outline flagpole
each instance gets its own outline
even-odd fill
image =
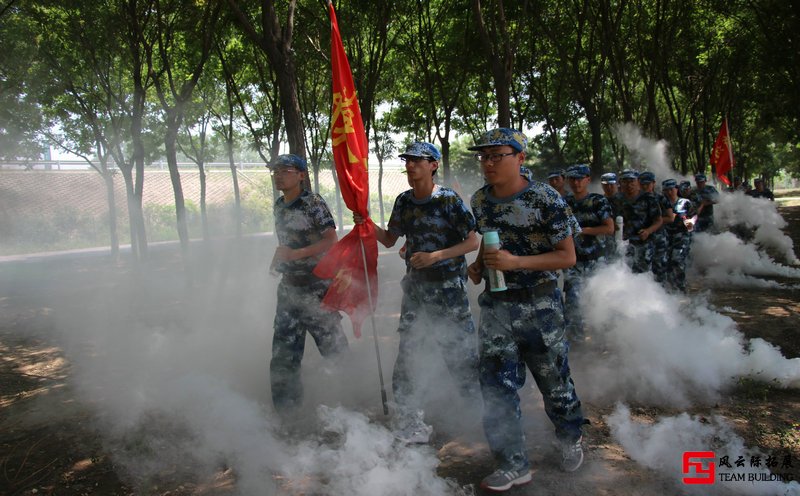
[[[373,330],[374,345],[377,361],[381,393],[382,406],[384,415],[389,415],[388,406],[387,395],[385,387],[378,341],[376,324],[375,324],[373,300],[365,250],[363,239],[359,237],[367,291],[371,322]]]

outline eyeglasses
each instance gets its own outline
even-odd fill
[[[494,163],[499,162],[503,157],[515,155],[520,152],[516,152],[500,153],[477,153],[473,155],[476,161],[482,162],[486,161]]]
[[[296,169],[292,168],[287,168],[285,169],[274,169],[270,171],[271,176],[286,175],[284,174],[300,172]]]
[[[405,163],[418,163],[424,161],[433,161],[433,157],[413,157],[403,156],[405,157],[400,157],[401,161]]]

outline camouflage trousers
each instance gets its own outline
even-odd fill
[[[654,245],[651,239],[649,239],[643,242],[629,242],[626,251],[626,262],[630,267],[633,273],[646,273],[651,272],[654,252]]]
[[[687,261],[691,246],[692,234],[687,232],[670,234],[669,239],[669,245],[667,267],[667,271],[665,283],[667,288],[682,292],[686,292],[686,269]]]
[[[556,436],[561,440],[574,442],[580,438],[584,418],[570,373],[568,361],[568,345],[564,332],[563,307],[560,291],[555,287],[550,294],[524,302],[499,301],[485,291],[479,297],[481,312],[479,331],[480,355],[480,381],[484,404],[484,430],[490,448],[500,469],[526,469],[530,464],[525,447],[525,436],[522,429],[519,390],[524,385],[527,365],[543,397],[545,410],[555,427]]]
[[[282,280],[278,285],[276,314],[274,320],[274,332],[272,344],[272,358],[270,364],[270,375],[272,399],[276,410],[283,414],[291,414],[292,410],[300,406],[303,398],[303,389],[300,372],[305,347],[306,331],[312,336],[322,356],[328,358],[334,358],[349,347],[341,325],[341,317],[338,312],[325,311],[320,307],[320,303],[331,281],[313,278],[310,284],[301,286],[293,286]]]
[[[569,268],[564,271],[564,308],[565,329],[567,337],[572,341],[584,338],[584,324],[580,304],[580,294],[585,280],[595,271],[597,267],[605,262],[604,256],[597,259],[591,260],[577,261],[575,265]]]
[[[402,281],[403,295],[398,331],[400,340],[397,358],[393,369],[392,386],[398,418],[421,407],[415,373],[427,367],[422,362],[425,352],[432,346],[438,349],[451,375],[458,385],[462,396],[468,399],[479,399],[478,371],[477,335],[469,304],[465,278],[457,275],[443,281],[424,281],[414,280],[411,275],[406,275]]]
[[[668,253],[668,242],[667,235],[663,228],[652,234],[653,246],[654,250],[652,264],[652,271],[657,282],[662,283],[666,280]]]

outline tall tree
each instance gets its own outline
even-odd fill
[[[298,0],[289,0],[284,15],[285,19],[283,22],[272,0],[262,0],[255,12],[248,8],[251,4],[234,0],[226,0],[238,24],[249,39],[266,54],[269,64],[274,68],[280,68],[275,72],[278,91],[290,152],[305,157],[304,133],[298,96],[296,67],[293,49],[294,20]],[[258,24],[252,20],[253,15],[259,20]]]
[[[202,5],[194,5],[181,2],[173,3],[168,0],[155,0],[155,20],[154,25],[157,44],[155,52],[151,52],[148,61],[150,72],[154,74],[154,86],[164,114],[165,132],[164,142],[166,155],[175,201],[177,228],[184,260],[188,262],[189,238],[184,197],[177,161],[177,138],[185,111],[211,52],[215,28],[219,17],[220,3],[212,0]]]

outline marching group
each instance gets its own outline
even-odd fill
[[[582,341],[585,331],[579,307],[581,285],[599,266],[617,257],[619,240],[625,240],[625,260],[635,273],[653,272],[655,279],[674,291],[686,291],[685,270],[693,232],[711,229],[718,193],[702,173],[695,175],[696,187],[668,178],[662,181],[660,195],[654,191],[656,179],[652,172],[631,170],[601,175],[603,194],[589,192],[592,171],[587,164],[549,173],[548,185],[534,180],[524,166],[528,139],[518,130],[499,128],[486,132],[472,148],[486,181],[472,196],[468,207],[456,191],[433,182],[442,154],[432,143],[412,142],[400,157],[404,161],[410,189],[397,197],[386,229],[376,228],[376,239],[389,248],[404,236],[403,256],[406,266],[399,322],[399,349],[392,376],[393,408],[392,421],[395,437],[405,443],[428,443],[433,428],[426,423],[413,374],[413,359],[423,339],[432,338],[438,345],[447,366],[465,399],[483,404],[483,430],[498,467],[480,482],[484,489],[504,491],[532,480],[526,447],[518,391],[524,385],[527,368],[534,377],[561,448],[561,469],[571,473],[583,464],[582,429],[586,422],[570,372],[568,353],[570,345]],[[322,197],[301,187],[307,171],[306,161],[295,155],[283,155],[269,165],[281,196],[275,203],[276,232],[279,244],[271,266],[280,274],[270,370],[273,402],[278,414],[291,418],[300,407],[302,396],[300,369],[307,331],[325,357],[336,358],[349,348],[337,312],[324,311],[319,304],[331,281],[316,278],[311,270],[337,239],[333,218]],[[479,296],[480,319],[476,330],[467,294],[467,280],[487,286]],[[488,286],[489,271],[502,271],[505,282],[503,291]],[[502,248],[485,245],[476,234],[497,233]],[[469,265],[465,255],[477,250],[477,258]],[[560,271],[563,275],[563,293],[558,284]],[[366,222],[355,213],[355,223]]]

